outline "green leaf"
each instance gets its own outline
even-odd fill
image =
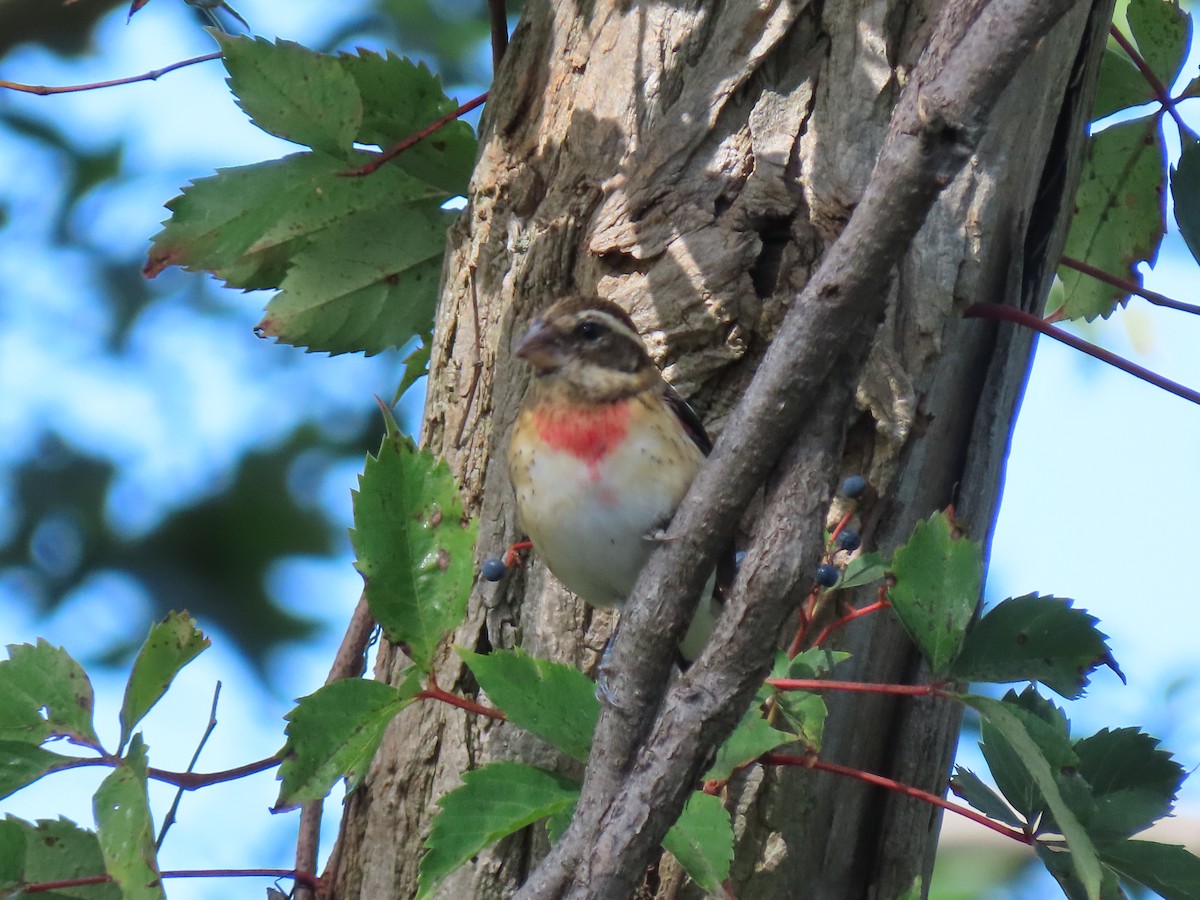
[[[509,721],[549,743],[571,757],[586,762],[599,713],[595,684],[575,667],[531,657],[520,650],[497,650],[483,656],[461,648],[456,648],[490,700],[504,712]]]
[[[104,859],[96,833],[82,829],[67,819],[41,820],[34,824],[9,816],[0,822],[0,850],[6,861],[0,864],[0,887],[13,878],[14,860],[9,854],[23,852],[22,858],[15,861],[20,870],[15,880],[22,884],[29,884],[91,877],[105,874]],[[112,882],[57,890],[52,893],[37,895],[56,900],[123,900],[122,889]]]
[[[365,775],[388,725],[420,692],[420,683],[414,672],[398,688],[381,682],[358,679],[335,681],[300,699],[297,706],[287,714],[287,741],[280,755],[282,759],[278,775],[282,783],[274,811],[284,811],[306,802],[324,798],[338,779],[346,777],[352,791]]]
[[[1074,863],[1073,854],[1062,844],[1047,845],[1038,843],[1035,848],[1038,857],[1058,883],[1068,900],[1087,900],[1088,892],[1079,879]],[[1102,867],[1102,878],[1099,895],[1100,900],[1127,900],[1127,895],[1122,891],[1115,873],[1109,867]]]
[[[1126,17],[1139,53],[1152,71],[1169,91],[1179,76],[1190,42],[1190,16],[1173,3],[1156,0],[1130,0],[1126,12]]]
[[[447,633],[462,621],[474,575],[472,555],[477,527],[466,517],[457,488],[445,462],[415,448],[409,439],[400,433],[388,413],[388,430],[377,456],[368,458],[354,498],[355,526],[350,535],[357,557],[356,566],[365,579],[365,593],[372,612],[392,643],[399,643],[420,669],[428,670],[433,654]]]
[[[710,895],[724,896],[723,884],[729,877],[733,853],[734,836],[730,816],[718,797],[696,791],[691,795],[680,817],[664,838],[663,847],[675,856],[688,876]]]
[[[386,57],[360,49],[358,55],[343,55],[338,59],[355,82],[363,101],[363,120],[355,141],[385,148],[413,135],[456,109],[459,104],[445,96],[439,77],[423,65],[388,53]],[[453,195],[465,194],[477,150],[476,141],[471,127],[462,121],[454,121],[440,128],[433,134],[409,148],[386,166],[399,164],[411,173]]]
[[[336,58],[312,51],[298,44],[281,40],[273,44],[263,39],[213,33],[221,46],[230,85],[242,108],[259,128],[278,137],[335,155],[348,154],[363,117],[362,103],[356,83]]]
[[[965,681],[1004,683],[1022,681],[1038,681],[1068,699],[1075,699],[1082,695],[1093,669],[1112,660],[1105,636],[1095,626],[1097,619],[1082,610],[1074,609],[1069,599],[1032,594],[1003,601],[992,609],[970,629],[961,651],[948,671],[952,678]]]
[[[552,845],[558,842],[566,831],[574,815],[575,803],[573,802],[548,816],[545,823],[548,839]]]
[[[10,741],[0,740],[0,800],[5,797],[48,774],[58,770],[70,767],[75,759],[48,751],[34,744],[22,741]]]
[[[1092,815],[1085,823],[1090,834],[1097,840],[1125,838],[1143,830],[1171,812],[1175,798],[1186,773],[1167,750],[1159,749],[1159,741],[1133,727],[1112,730],[1104,729],[1094,735],[1075,742],[1074,748],[1079,758],[1078,773],[1090,786],[1095,805]]]
[[[1165,198],[1162,189],[1166,160],[1157,117],[1114,125],[1090,137],[1087,157],[1076,197],[1075,211],[1064,254],[1136,284],[1143,283],[1137,267],[1141,261],[1154,261],[1165,230]],[[1107,317],[1128,294],[1068,267],[1060,267],[1059,274],[1064,290],[1061,314],[1070,319]]]
[[[9,659],[0,663],[0,739],[38,744],[52,736],[64,736],[75,742],[98,748],[100,744],[92,723],[94,700],[92,686],[82,667],[61,648],[56,648],[39,638],[37,644],[8,645]]]
[[[1101,66],[1092,116],[1092,120],[1099,120],[1120,111],[1149,103],[1155,99],[1153,90],[1126,53],[1118,46],[1110,42],[1106,47]]]
[[[319,241],[311,241],[296,253],[281,285],[282,291],[270,301],[256,331],[262,336],[314,351],[336,353],[364,351],[368,356],[406,343],[432,320],[444,252],[446,227],[458,214],[442,211],[437,200],[396,207],[363,211],[323,232]]]
[[[1182,141],[1182,150],[1178,165],[1171,170],[1171,190],[1174,203],[1174,214],[1182,235],[1194,259],[1200,262],[1200,142],[1190,140],[1185,137]]]
[[[160,900],[165,897],[157,866],[154,831],[146,788],[147,766],[145,746],[138,735],[131,740],[128,752],[119,765],[101,784],[94,797],[93,805],[98,838],[106,870],[120,888],[123,900]]]
[[[847,589],[872,583],[883,578],[887,572],[890,564],[886,555],[876,552],[865,552],[851,560],[843,571],[837,585],[837,589]]]
[[[1168,900],[1200,900],[1200,860],[1184,847],[1147,841],[1126,840],[1120,842],[1099,844],[1098,849],[1101,860],[1124,878],[1145,886]]]
[[[979,543],[953,536],[950,520],[942,513],[936,513],[927,521],[918,523],[908,543],[895,551],[892,568],[896,583],[889,590],[889,597],[896,614],[927,660],[935,675],[942,674],[958,652],[979,599],[982,583],[982,548]]]
[[[1047,755],[1048,744],[1046,737],[1053,730],[1038,718],[1013,704],[977,696],[963,696],[962,701],[977,710],[988,724],[996,730],[1018,757],[1043,797],[1070,849],[1073,868],[1083,887],[1089,900],[1099,900],[1102,877],[1101,866],[1090,836],[1069,808],[1060,791],[1054,769],[1063,767],[1062,756],[1054,753]]]
[[[426,334],[421,335],[422,344],[410,352],[404,361],[404,373],[393,396],[391,405],[395,406],[419,378],[427,376],[431,352],[431,337]]]
[[[1026,823],[1016,815],[1004,800],[969,769],[957,765],[949,786],[950,791],[987,816],[1016,828],[1021,827]]]
[[[772,727],[763,716],[756,704],[748,710],[731,735],[720,747],[712,766],[704,777],[704,781],[724,781],[730,778],[734,770],[755,760],[760,756],[782,745],[796,740],[796,736]]]
[[[152,627],[136,658],[125,690],[120,717],[121,728],[120,747],[123,748],[137,725],[165,693],[174,679],[185,666],[211,645],[210,641],[196,626],[194,621],[187,612],[173,612]]]
[[[485,847],[531,824],[561,811],[576,802],[580,785],[565,778],[525,764],[498,761],[463,775],[463,785],[442,797],[437,804],[442,808],[433,821],[420,867],[418,898],[430,897],[446,876]]]

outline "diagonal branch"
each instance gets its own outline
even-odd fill
[[[44,96],[63,93],[79,92],[156,80],[163,75],[181,68],[208,61],[218,59],[222,56],[221,51],[187,59],[153,70],[138,75],[91,83],[59,86],[33,85],[9,81],[0,80],[0,88]]]
[[[728,541],[734,524],[794,436],[817,442],[812,449],[831,454],[836,440],[807,425],[817,400],[827,398],[826,381],[838,362],[862,349],[853,343],[883,315],[888,281],[936,199],[968,160],[986,119],[1010,80],[1041,38],[1074,4],[1069,0],[995,0],[982,7],[968,2],[947,4],[927,50],[904,90],[870,181],[849,222],[787,314],[751,384],[673,521],[674,539],[660,545],[640,575],[612,650],[608,688],[613,701],[603,707],[577,811],[566,833],[527,882],[519,897],[620,897],[632,895],[638,878],[678,813],[707,756],[731,730],[767,667],[772,642],[762,640],[776,628],[779,598],[759,595],[761,584],[745,573],[755,568],[756,547],[739,574],[731,606],[704,654],[667,693],[671,661],[659,648],[677,643],[718,551]],[[819,472],[801,457],[793,467],[797,484],[809,492],[804,509],[828,497],[831,485],[820,485]],[[814,561],[822,549],[818,521],[806,530],[800,560]],[[766,517],[762,529],[806,521],[794,510]]]

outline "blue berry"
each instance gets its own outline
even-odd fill
[[[815,579],[818,585],[825,587],[831,587],[836,584],[840,576],[839,570],[834,566],[828,563],[823,563],[816,568]]]
[[[845,528],[838,534],[837,545],[840,549],[848,551],[855,551],[861,544],[861,538],[857,532],[849,528]]]
[[[841,487],[841,491],[843,495],[850,499],[856,499],[863,494],[867,486],[867,481],[862,475],[849,475],[843,481]]]
[[[497,582],[504,578],[507,572],[507,567],[501,559],[496,557],[492,557],[484,560],[481,567],[481,573],[484,579],[491,582]]]

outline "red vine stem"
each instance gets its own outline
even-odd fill
[[[1143,298],[1154,304],[1200,316],[1200,306],[1186,303],[1144,288],[1132,281],[1110,274],[1083,261],[1067,256],[1060,258],[1060,265],[1073,269],[1126,292]]]
[[[1182,120],[1175,106],[1175,102],[1170,96],[1168,89],[1146,62],[1137,50],[1114,24],[1110,28],[1110,34],[1134,64],[1153,91],[1157,100],[1173,119],[1182,133],[1196,140],[1197,136]]]
[[[948,696],[940,684],[910,685],[882,683],[869,683],[820,679],[773,679],[766,679],[765,683],[781,690],[814,691],[835,690],[849,692],[870,693],[905,696],[924,696],[943,697]]]
[[[1164,390],[1200,406],[1200,393],[1121,357],[1103,348],[1094,345],[1048,323],[1039,317],[1015,308],[991,303],[976,303],[964,311],[964,318],[979,318],[1011,322],[1031,329],[1056,340]]]
[[[797,756],[775,753],[769,753],[760,758],[762,763],[776,765],[799,766],[837,774],[877,786],[886,788],[962,816],[1021,843],[1031,845],[1035,842],[1030,835],[997,822],[970,808],[948,801],[941,797],[892,779],[834,763],[823,761],[811,756]]]
[[[316,888],[320,882],[313,874],[286,869],[265,869],[216,869],[194,870],[170,870],[159,873],[161,878],[212,878],[257,877],[288,878],[307,887]],[[18,894],[33,894],[113,882],[111,876],[106,874],[56,881],[31,883],[18,888]]]
[[[441,688],[430,676],[430,686],[417,695],[417,699],[434,699],[489,718],[502,721],[506,719],[505,714],[500,710],[482,705],[450,693]]]
[[[217,52],[180,61],[161,68],[146,72],[139,75],[92,83],[61,86],[32,85],[15,82],[0,80],[0,88],[44,96],[48,95],[92,90],[141,82],[156,80],[163,75],[181,68],[220,58],[222,54]]]
[[[369,175],[386,163],[414,145],[456,119],[482,105],[487,99],[489,93],[485,92],[466,103],[417,132],[405,138],[382,152],[369,162],[345,171],[343,175],[353,177]]]
[[[846,625],[850,622],[862,616],[891,606],[890,601],[881,599],[860,608],[852,609],[845,615],[826,626],[814,641],[812,645],[820,647],[832,632]]]
[[[281,761],[276,755],[238,767],[213,773],[175,772],[151,767],[147,769],[147,777],[187,790],[193,790],[246,777],[276,767]],[[77,768],[101,766],[115,767],[121,763],[119,757],[105,756],[97,758],[87,758],[73,759],[55,767],[52,771],[64,771]]]

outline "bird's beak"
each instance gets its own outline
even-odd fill
[[[562,365],[562,352],[556,334],[540,319],[536,319],[515,347],[515,356],[524,360],[538,370],[545,371],[557,368]]]

